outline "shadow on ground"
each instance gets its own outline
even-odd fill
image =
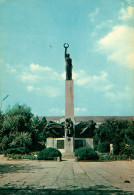
[[[22,173],[26,172],[26,173],[30,172],[34,172],[34,169],[44,169],[44,166],[43,168],[35,165],[21,164],[22,163],[18,164],[12,164],[8,163],[10,164],[0,164],[0,174],[7,173],[11,173],[24,172]],[[53,168],[52,166],[51,168]],[[48,167],[47,168],[48,170]]]
[[[65,190],[49,189],[27,189],[12,189],[14,188],[6,189],[0,189],[0,194],[3,195],[7,194],[14,195],[12,194],[19,195],[26,195],[24,194],[33,195],[103,195],[104,194],[109,195],[107,194],[114,195],[121,195],[119,194],[128,195],[133,195],[134,193],[134,192],[129,191],[125,191],[127,192],[118,189],[116,190],[109,190],[107,186],[98,185],[90,188],[84,188],[73,190]]]

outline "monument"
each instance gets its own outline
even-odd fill
[[[65,89],[65,152],[67,153],[74,152],[74,99],[73,88],[72,71],[73,66],[72,63],[72,59],[70,58],[70,54],[67,53],[67,48],[68,50],[69,44],[67,43],[64,44],[65,52],[65,58],[66,66],[65,68],[66,72]]]
[[[95,124],[90,122],[80,123],[79,126],[75,126],[74,111],[74,94],[73,87],[72,70],[73,66],[72,63],[72,59],[70,58],[70,54],[68,54],[67,49],[69,48],[69,44],[68,43],[64,43],[65,53],[65,68],[66,72],[65,87],[65,119],[64,117],[65,122],[58,124],[55,122],[49,121],[47,125],[46,126],[47,138],[46,147],[52,147],[56,148],[60,150],[64,156],[70,156],[74,157],[75,148],[76,150],[80,147],[92,145],[93,148],[93,140],[92,138],[84,137],[85,133],[87,135],[88,127]],[[76,135],[75,132],[75,127],[77,130]]]

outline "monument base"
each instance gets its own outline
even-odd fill
[[[64,144],[65,148],[65,153],[73,153],[74,151],[74,138],[72,137],[66,137],[65,140],[65,146]]]

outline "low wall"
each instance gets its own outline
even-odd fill
[[[76,143],[78,141],[82,141],[83,143],[83,147],[92,147],[93,149],[93,138],[75,138]]]
[[[47,138],[46,147],[49,148],[47,147],[52,147],[57,149],[62,153],[68,152],[66,146],[67,148],[67,143],[65,143],[65,138]],[[88,147],[92,147],[93,149],[93,138],[74,138],[74,148],[75,150],[81,147],[86,147],[84,146]],[[66,152],[65,150],[66,147]],[[71,137],[70,139],[72,139]],[[70,152],[72,152],[71,150]]]
[[[46,147],[49,148],[47,147],[52,147],[57,149],[62,153],[66,152],[65,151],[64,147],[65,149],[65,138],[47,138]],[[62,143],[61,145],[57,143],[59,143],[60,140]]]

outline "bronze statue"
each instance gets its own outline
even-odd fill
[[[69,137],[73,137],[74,132],[73,123],[71,119],[72,118],[69,118],[65,120],[65,126],[66,136]]]
[[[68,43],[64,43],[65,53],[66,69],[66,80],[72,80],[72,66],[73,68],[72,63],[72,59],[70,58],[70,54],[67,54],[67,49],[69,46],[69,44]]]

